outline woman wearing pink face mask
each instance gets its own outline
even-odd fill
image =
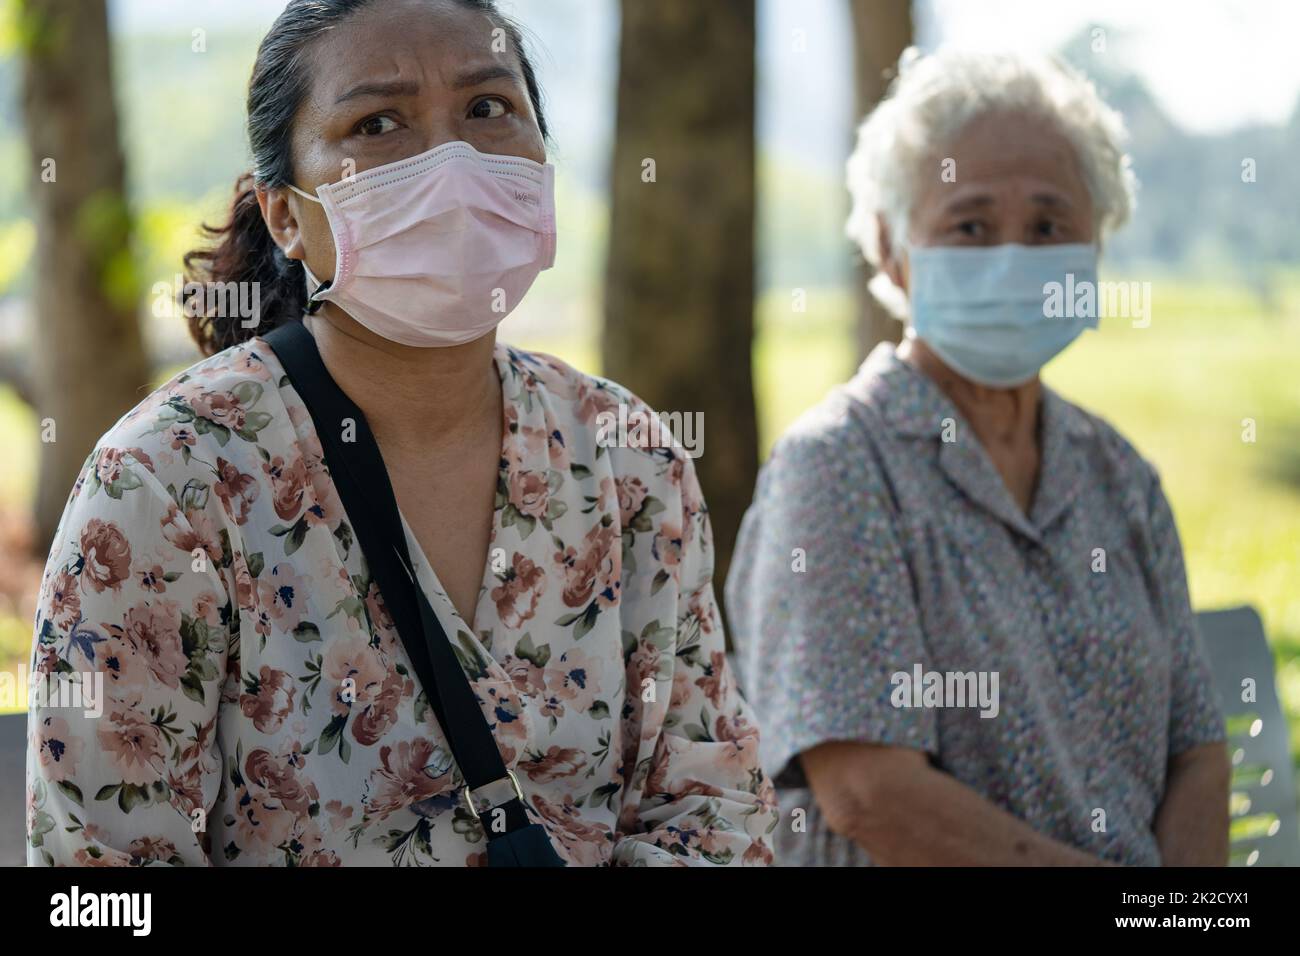
[[[210,230],[216,245],[187,256],[193,279],[261,303],[252,321],[188,299],[193,335],[209,358],[168,382],[113,427],[86,461],[54,543],[40,599],[33,662],[36,679],[103,681],[103,713],[33,705],[29,726],[29,861],[34,864],[403,865],[765,864],[775,819],[774,791],[758,765],[757,731],[727,667],[713,589],[709,522],[690,460],[678,447],[605,447],[601,416],[650,412],[620,386],[496,342],[496,328],[556,256],[556,215],[538,83],[515,26],[488,0],[292,0],[261,45],[248,96],[249,136],[256,172],[240,180],[229,224]]]

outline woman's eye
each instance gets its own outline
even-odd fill
[[[470,117],[478,119],[490,119],[504,116],[508,111],[507,103],[499,98],[491,97],[477,101],[471,108]]]
[[[1049,220],[1044,220],[1039,223],[1037,229],[1037,235],[1041,238],[1052,238],[1056,237],[1059,231],[1057,224]]]
[[[377,115],[366,118],[358,125],[357,129],[363,136],[377,136],[389,132],[397,126],[397,122],[387,115]]]
[[[972,220],[968,220],[959,223],[956,227],[956,231],[964,236],[971,238],[979,238],[983,233],[983,224],[978,221]]]

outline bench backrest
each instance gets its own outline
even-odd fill
[[[1197,621],[1227,722],[1229,751],[1233,764],[1231,810],[1231,864],[1249,866],[1300,866],[1300,832],[1297,828],[1297,792],[1289,739],[1289,729],[1276,690],[1273,656],[1260,617],[1252,607],[1198,613]],[[1248,689],[1252,680],[1254,701],[1242,701]]]

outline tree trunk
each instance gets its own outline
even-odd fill
[[[125,194],[124,160],[119,142],[111,70],[109,33],[105,0],[20,0],[24,45],[23,111],[32,164],[31,191],[37,226],[32,377],[41,434],[34,548],[45,555],[78,471],[101,434],[140,399],[149,383],[149,370],[137,316],[139,284],[131,254],[131,218]]]
[[[855,54],[857,121],[863,119],[883,98],[902,52],[914,42],[910,0],[849,0],[852,14]],[[875,271],[863,260],[858,271],[857,299],[858,303],[857,341],[860,358],[864,358],[881,341],[901,342],[903,325],[878,304],[866,288]]]
[[[611,180],[612,206],[603,345],[604,373],[630,388],[660,412],[703,413],[705,454],[695,461],[710,510],[716,549],[715,583],[724,580],[741,517],[752,498],[759,456],[751,361],[754,322],[755,118],[755,11],[753,0],[623,0],[616,138]]]

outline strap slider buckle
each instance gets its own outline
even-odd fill
[[[462,799],[467,810],[476,820],[480,820],[480,811],[475,805],[477,795],[485,791],[491,790],[495,792],[495,796],[485,794],[482,799],[481,806],[484,812],[494,807],[500,806],[509,801],[510,797],[500,792],[504,789],[501,785],[508,781],[513,790],[514,797],[523,803],[525,798],[517,778],[513,770],[507,769],[507,776],[487,784],[472,791],[467,783],[462,790]],[[498,796],[504,796],[504,799],[497,799]]]

